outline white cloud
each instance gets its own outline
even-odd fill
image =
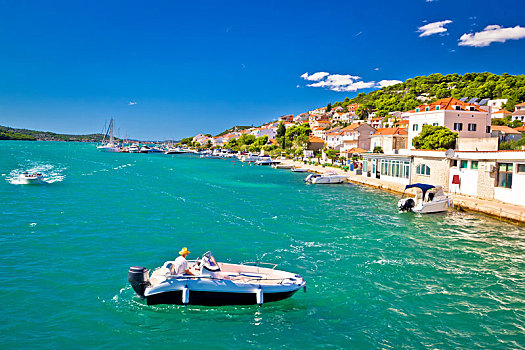
[[[300,76],[303,78],[303,79],[311,81],[319,81],[323,79],[325,77],[329,75],[329,73],[325,72],[318,72],[311,75],[307,74],[309,73],[307,72]]]
[[[447,29],[443,27],[447,24],[452,23],[452,21],[450,20],[445,20],[443,21],[435,22],[424,25],[420,27],[419,27],[417,31],[422,33],[418,36],[420,37],[429,36],[434,34],[443,33],[447,31]]]
[[[138,103],[134,101],[130,101],[128,104],[130,106],[135,105]]]
[[[302,79],[318,82],[306,85],[309,87],[317,87],[339,92],[354,92],[361,89],[380,88],[402,82],[397,80],[382,80],[376,84],[374,81],[366,82],[361,80],[361,77],[358,76],[338,74],[332,74],[325,72],[319,72],[311,75],[305,74],[301,75]],[[311,78],[315,76],[316,80]]]
[[[399,80],[382,80],[377,83],[377,87],[381,88],[386,87],[388,86],[398,84],[403,82]]]
[[[508,40],[516,40],[520,39],[525,38],[525,28],[520,26],[505,28],[498,25],[488,25],[483,31],[475,33],[465,34],[462,35],[459,40],[460,41],[458,45],[461,46],[484,47],[489,45],[494,42],[504,42]]]

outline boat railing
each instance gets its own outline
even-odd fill
[[[260,276],[249,276],[241,274],[229,277],[244,277],[245,279],[242,283],[247,283],[265,281],[279,281],[278,284],[282,284],[285,280],[294,280],[288,277],[282,278],[271,278]],[[205,275],[166,275],[166,279],[176,279],[193,280],[198,279],[219,280],[225,280],[225,277],[217,277]]]
[[[265,265],[274,266],[271,268],[272,270],[276,268],[278,264],[262,262],[244,262],[240,264],[242,265],[251,266],[256,266]]]

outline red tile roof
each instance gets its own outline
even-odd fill
[[[466,107],[474,107],[474,111],[485,112],[484,110],[480,109],[480,107],[474,104],[463,102],[454,98],[450,97],[451,98],[447,98],[441,99],[429,104],[421,105],[415,108],[420,110],[418,112],[426,112],[427,107],[430,109],[427,111],[436,111],[436,106],[440,106],[439,110],[456,110],[454,106],[460,106],[461,110],[471,111]]]
[[[408,131],[404,129],[400,128],[378,128],[376,133],[374,134],[377,135],[408,135]]]

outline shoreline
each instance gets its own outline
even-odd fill
[[[471,211],[481,213],[496,219],[521,224],[525,224],[525,209],[521,206],[494,200],[486,200],[468,196],[448,192],[449,193],[445,193],[453,198],[453,209],[460,211]],[[287,159],[281,160],[281,164],[292,165],[298,167],[305,168],[317,173],[323,173],[330,171],[347,177],[347,181],[355,184],[362,185],[387,191],[400,194],[404,192],[405,186],[398,183],[388,182],[380,179],[370,178],[337,168],[306,164],[302,162]]]

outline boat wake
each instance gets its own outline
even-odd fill
[[[15,185],[22,184],[26,183],[20,179],[20,175],[25,172],[32,173],[43,173],[42,183],[46,183],[49,184],[62,181],[66,178],[64,173],[67,168],[58,166],[52,164],[42,163],[32,163],[27,166],[12,170],[6,177],[6,181]]]

